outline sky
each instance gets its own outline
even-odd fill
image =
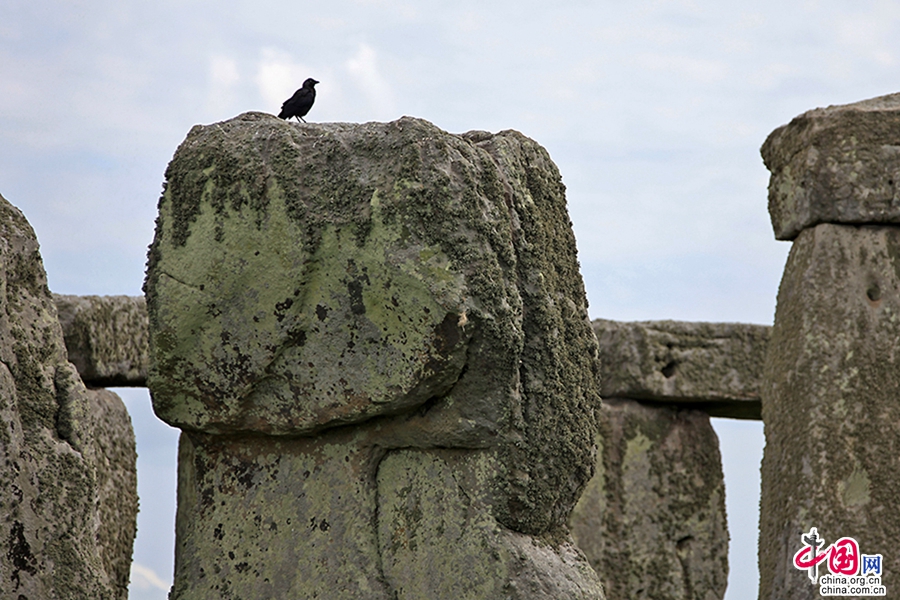
[[[388,121],[407,115],[424,118],[449,131],[517,129],[546,146],[563,175],[592,317],[626,320],[668,319],[772,324],[778,284],[790,244],[774,240],[766,209],[768,175],[757,150],[771,131],[806,110],[896,92],[900,77],[900,2],[859,0],[758,0],[752,3],[717,0],[471,1],[333,0],[329,2],[275,1],[4,0],[0,5],[0,193],[25,213],[38,235],[51,289],[62,294],[140,294],[165,166],[193,124],[222,121],[249,110],[275,113],[307,76],[321,81],[308,121]],[[153,416],[146,390],[124,390],[138,438],[141,511],[130,597],[137,600],[160,600],[171,580],[176,432]],[[731,536],[729,600],[756,599],[756,524],[758,517],[758,469],[763,443],[762,424],[715,419],[723,455]]]

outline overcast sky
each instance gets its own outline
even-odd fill
[[[778,282],[790,244],[774,241],[766,210],[767,173],[757,151],[769,132],[805,110],[895,92],[900,81],[900,3],[885,1],[696,0],[433,2],[377,1],[283,2],[4,0],[0,5],[0,194],[22,209],[37,231],[52,291],[81,294],[139,294],[165,165],[192,125],[227,119],[250,109],[274,113],[307,76],[321,81],[308,121],[385,121],[408,115],[424,118],[449,131],[517,129],[543,143],[562,171],[593,316],[623,320],[666,319],[772,323]],[[145,391],[126,395],[138,434],[142,509],[132,599],[164,598],[161,588],[171,581],[171,522],[175,435],[150,414]],[[732,544],[730,600],[755,599],[755,529],[762,427],[758,424],[717,421],[725,462]]]

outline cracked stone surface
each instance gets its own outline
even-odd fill
[[[294,125],[261,113],[247,113],[229,121],[192,129],[169,165],[145,285],[150,323],[150,388],[157,415],[182,429],[174,599],[238,597],[259,593],[336,598],[483,598],[603,598],[600,581],[571,540],[565,521],[593,472],[599,389],[596,339],[592,333],[560,176],[545,150],[517,132],[449,134],[424,121],[407,117],[390,123]],[[451,564],[443,580],[428,579]],[[477,562],[475,573],[455,572]]]
[[[772,133],[761,150],[771,174],[769,206],[776,238],[794,240],[780,285],[761,392],[766,441],[761,472],[759,563],[761,600],[787,600],[819,597],[806,572],[793,567],[791,559],[803,546],[801,536],[815,526],[825,549],[842,537],[853,537],[859,544],[859,554],[882,555],[882,583],[891,595],[900,583],[900,558],[894,550],[900,531],[900,484],[896,458],[900,452],[900,275],[900,203],[898,192],[900,156],[897,133],[900,122],[900,93],[846,105],[808,111]]]
[[[34,599],[94,598],[104,600],[126,599],[137,516],[136,457],[134,435],[125,406],[115,394],[104,390],[87,390],[67,357],[57,313],[47,284],[35,234],[21,212],[0,196],[0,342],[0,475],[0,537],[5,551],[0,552],[0,594],[3,598]]]
[[[695,408],[714,416],[761,420],[759,395],[764,358],[771,326],[749,324],[664,321],[624,322],[596,318],[592,324],[598,339],[602,369],[601,396],[622,397]],[[82,379],[90,387],[119,386],[146,387],[149,358],[146,303],[144,297],[114,296],[71,296],[54,294],[70,362],[75,365]]]

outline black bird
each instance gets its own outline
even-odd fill
[[[301,88],[296,91],[293,96],[284,102],[278,117],[286,120],[292,117],[296,117],[305,123],[304,117],[310,110],[314,102],[316,94],[314,87],[319,82],[311,78],[307,78],[304,82]]]

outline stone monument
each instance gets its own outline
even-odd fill
[[[150,387],[156,414],[181,430],[174,599],[281,597],[342,599],[499,598],[603,598],[600,581],[570,538],[565,522],[593,471],[599,391],[597,354],[559,173],[543,148],[517,132],[449,134],[418,118],[367,124],[291,124],[261,113],[247,113],[229,121],[193,128],[169,165],[145,285],[150,323]]]
[[[648,598],[674,600],[722,600],[728,580],[728,532],[725,508],[725,491],[718,440],[710,422],[709,413],[739,418],[759,418],[759,385],[768,334],[768,327],[733,323],[689,323],[672,321],[620,322],[598,319],[592,322],[600,347],[602,403],[598,439],[597,471],[572,513],[570,524],[574,539],[601,578],[609,598]]]
[[[900,531],[900,374],[900,156],[900,93],[857,103],[808,111],[772,133],[761,148],[764,160],[771,173],[768,205],[777,239],[794,240],[780,287],[763,380],[762,409],[766,438],[762,475],[759,554],[761,600],[819,598],[819,587],[808,577],[813,571],[796,569],[792,561],[814,526],[823,544],[817,549],[820,556],[843,536],[856,539],[860,555],[882,555],[882,581],[890,595],[900,593],[900,558],[893,545]],[[826,561],[818,566],[818,577],[830,573]],[[852,561],[846,553],[839,562],[849,570]]]
[[[103,600],[125,600],[128,586],[137,511],[135,436],[123,401],[110,391],[86,389],[67,356],[56,308],[49,290],[35,234],[22,213],[0,196],[0,341],[0,502],[2,551],[0,555],[0,597],[21,600],[88,598]]]

